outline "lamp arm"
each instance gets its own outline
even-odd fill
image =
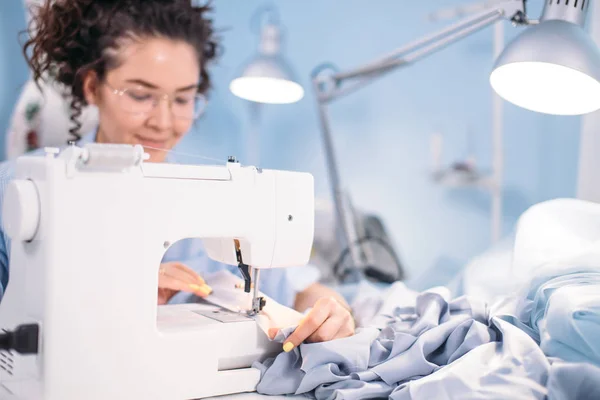
[[[323,68],[319,67],[312,73],[312,80],[317,99],[319,116],[327,166],[338,223],[343,238],[343,242],[349,254],[352,265],[355,269],[365,265],[369,266],[372,261],[360,244],[360,239],[364,236],[360,226],[357,222],[355,212],[348,195],[343,188],[340,180],[327,111],[327,104],[333,100],[361,88],[375,79],[397,68],[417,61],[449,45],[486,27],[503,18],[507,18],[516,24],[526,24],[525,0],[507,0],[504,4],[493,9],[484,11],[400,48],[388,55],[376,61],[346,72],[338,73],[325,77],[320,73]],[[339,88],[344,81],[360,78],[358,81],[346,88]]]
[[[486,10],[464,19],[456,23],[399,48],[384,57],[349,71],[335,73],[329,76],[321,76],[313,73],[313,81],[317,81],[322,84],[317,86],[319,101],[328,102],[353,92],[385,74],[398,68],[415,62],[485,28],[502,19],[508,19],[517,24],[530,24],[525,15],[525,0],[506,0],[505,4]],[[346,88],[340,88],[342,82],[359,78],[359,81]],[[332,81],[333,85],[327,87],[328,81]]]
[[[371,64],[346,72],[339,73],[332,76],[336,86],[332,91],[325,93],[321,96],[321,101],[328,102],[347,95],[354,92],[386,74],[400,67],[407,66],[440,50],[447,46],[460,40],[486,27],[503,18],[503,14],[498,10],[487,12],[488,15],[484,18],[480,18],[476,23],[471,23],[463,29],[452,33],[448,33],[444,30],[445,34],[437,38],[437,41],[425,46],[417,46],[402,53],[405,55]],[[359,78],[359,80],[344,87],[339,86],[345,81]]]
[[[410,62],[414,56],[410,56],[411,52],[421,49],[417,54],[429,55],[441,49],[446,45],[458,40],[487,26],[503,17],[503,11],[499,9],[488,10],[469,17],[439,31],[419,39],[400,48],[396,52],[382,59],[377,61],[352,70],[334,75],[334,79],[341,81],[384,71],[394,66]]]

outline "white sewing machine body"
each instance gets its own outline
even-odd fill
[[[34,356],[0,352],[0,397],[32,400],[131,399],[183,400],[254,390],[260,376],[259,371],[250,367],[253,361],[280,351],[280,346],[270,342],[251,317],[220,311],[212,306],[196,304],[156,306],[159,263],[169,245],[183,238],[203,238],[210,257],[237,266],[233,239],[239,239],[245,263],[257,268],[297,266],[308,263],[313,236],[314,212],[312,176],[308,174],[256,169],[229,162],[224,166],[191,166],[145,163],[138,159],[144,153],[139,146],[89,145],[84,148],[71,147],[57,156],[49,154],[45,157],[27,156],[17,160],[16,177],[5,193],[4,224],[12,239],[10,283],[0,306],[0,329],[11,329],[20,324],[34,322],[40,325],[39,353]]]

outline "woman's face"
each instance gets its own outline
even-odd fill
[[[99,111],[99,125],[97,141],[107,143],[141,144],[150,156],[150,161],[163,162],[169,149],[174,147],[190,128],[194,120],[194,109],[200,73],[197,54],[194,48],[187,43],[163,38],[149,38],[141,40],[130,40],[123,43],[115,53],[118,58],[118,67],[107,71],[104,82],[100,82],[95,74],[88,74],[84,80],[84,92],[87,102],[96,105]]]

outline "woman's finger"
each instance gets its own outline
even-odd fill
[[[162,305],[167,304],[168,302],[173,296],[176,292],[176,291],[169,289],[163,288],[159,288],[158,291],[158,297],[157,304]]]
[[[179,280],[190,283],[190,284],[195,283],[197,284],[197,281],[193,275],[187,273],[187,271],[183,268],[179,266],[183,264],[175,262],[167,262],[169,263],[164,263],[160,265],[159,271],[159,275],[165,275],[170,276]]]
[[[330,341],[337,338],[338,333],[344,326],[345,322],[343,316],[336,315],[329,318],[312,334],[306,339],[306,342],[311,343],[325,342]]]
[[[206,283],[203,278],[192,269],[185,265],[185,264],[180,263],[176,263],[175,262],[174,267],[186,274],[190,279],[190,283],[196,283],[200,285],[206,285]]]
[[[176,279],[189,284],[193,284],[203,286],[205,283],[199,284],[195,273],[189,273],[187,269],[183,268],[183,264],[177,263],[166,263],[161,266],[161,275],[169,276]]]
[[[281,328],[269,328],[268,331],[268,335],[271,340],[273,340],[276,336],[280,329]]]
[[[159,277],[159,288],[164,288],[178,291],[182,291],[186,292],[193,293],[201,297],[207,297],[213,290],[205,285],[199,285],[194,283],[190,283],[189,279],[185,274],[183,278],[181,276],[182,272],[174,272],[171,270],[164,274]],[[169,274],[174,273],[174,276]]]
[[[293,333],[286,340],[283,347],[284,351],[288,352],[302,343],[311,335],[318,330],[321,325],[328,319],[332,311],[337,304],[336,299],[324,298],[325,299],[320,299],[309,313],[300,323]]]

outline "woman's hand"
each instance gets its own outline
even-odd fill
[[[158,304],[166,304],[177,292],[182,291],[192,293],[202,298],[206,297],[213,291],[198,274],[190,268],[179,262],[168,262],[160,265],[159,272],[158,297]]]
[[[284,351],[288,352],[305,341],[310,342],[324,342],[351,336],[355,333],[355,324],[351,313],[338,300],[333,297],[326,297],[318,300],[308,314],[300,323],[293,333],[285,340],[283,347]],[[278,328],[273,328],[269,330],[269,334],[273,339],[279,330]]]

